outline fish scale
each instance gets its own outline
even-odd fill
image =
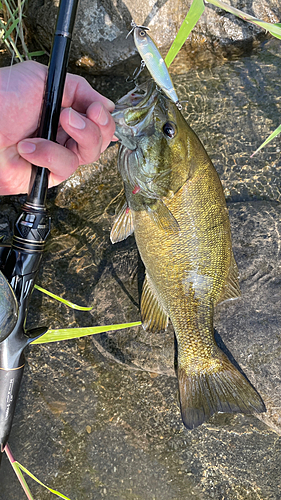
[[[123,207],[111,232],[111,239],[114,244],[134,232],[138,249],[146,270],[146,274],[141,301],[141,315],[144,328],[153,332],[166,328],[170,318],[175,331],[178,352],[177,369],[182,419],[188,429],[196,428],[217,411],[250,413],[266,411],[259,395],[247,380],[234,366],[215,342],[213,324],[214,307],[221,301],[236,298],[240,295],[237,269],[232,250],[229,218],[222,187],[218,175],[201,143],[189,126],[174,103],[161,94],[150,84],[145,84],[146,96],[133,104],[129,94],[122,99],[122,111],[116,106],[116,133],[122,144],[120,151],[118,167],[123,179],[126,198]],[[135,147],[130,150],[127,138],[132,136]],[[126,113],[126,99],[130,111]],[[123,112],[126,117],[126,121],[121,117]]]

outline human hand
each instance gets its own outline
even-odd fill
[[[114,137],[115,125],[110,113],[114,108],[114,103],[94,90],[85,79],[77,75],[67,74],[62,103],[62,108],[57,138],[59,144],[39,138],[34,137],[38,125],[41,109],[47,71],[47,67],[33,61],[27,61],[14,66],[0,69],[0,195],[27,193],[31,172],[31,164],[46,167],[50,170],[49,187],[59,184],[73,173],[78,166],[96,161]]]

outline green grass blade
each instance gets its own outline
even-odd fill
[[[281,125],[279,125],[273,132],[261,145],[251,156],[251,158],[259,151],[270,142],[279,134],[281,133]]]
[[[43,335],[38,339],[34,340],[31,344],[41,344],[60,341],[64,340],[68,340],[72,339],[106,332],[119,330],[141,325],[141,321],[137,322],[111,325],[98,326],[94,327],[76,328],[49,330]]]
[[[9,18],[8,23],[12,21],[10,20],[13,20],[17,17],[18,17],[19,6],[18,8],[18,6],[14,8],[13,12],[11,8],[13,6],[10,6],[9,11],[10,15],[10,19]],[[6,2],[6,6],[8,6],[9,2]]]
[[[225,3],[220,0],[209,0],[205,2],[221,8],[226,11],[233,14],[238,17],[246,21],[250,22],[263,28],[268,31],[274,36],[279,39],[281,39],[281,27],[280,23],[269,23],[258,19],[252,16]]]
[[[14,19],[13,12],[13,7],[8,0],[4,0],[4,4],[7,10],[8,16],[9,14],[9,19]]]
[[[9,28],[5,33],[4,37],[3,38],[4,41],[10,36],[12,32],[16,27],[19,23],[20,20],[18,18],[16,19],[15,19],[11,26]]]
[[[23,475],[17,462],[18,461],[16,461],[11,464],[18,479],[28,499],[29,500],[34,500],[34,498],[31,493]]]
[[[59,492],[48,487],[37,478],[23,466],[18,462],[15,462],[20,469],[28,475],[35,481],[42,486],[55,495],[65,500],[70,500],[69,498]]]
[[[38,51],[30,52],[28,53],[29,57],[36,57],[41,56],[46,54],[47,53],[43,50]]]
[[[4,39],[5,35],[6,31],[6,27],[2,22],[0,18],[0,30],[1,28],[0,35],[0,39],[3,39],[4,42],[8,50],[11,52],[12,56],[16,55],[16,56],[21,62],[24,60],[20,54],[15,44],[9,35],[8,39]]]
[[[74,309],[84,311],[88,311],[92,310],[92,307],[88,307],[82,306],[77,305],[52,293],[45,289],[44,289],[38,285],[36,285],[33,287],[45,294],[56,300],[57,300]]]
[[[203,0],[193,0],[192,4],[185,19],[184,20],[172,45],[165,59],[165,60],[167,66],[168,68],[178,53],[191,31],[198,21],[204,11],[205,7]]]
[[[28,500],[34,500],[34,499],[25,480],[16,460],[15,460],[11,450],[8,444],[9,443],[7,443],[4,450],[16,475],[23,490]]]

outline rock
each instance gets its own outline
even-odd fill
[[[99,0],[81,0],[78,11],[74,36],[71,51],[71,62],[92,74],[96,74],[117,66],[137,54],[132,36],[127,37],[132,19],[137,23],[147,26],[151,29],[151,33],[157,44],[165,54],[171,45],[191,5],[191,0],[184,3],[180,0],[169,0],[159,5],[152,6],[148,0],[142,2],[127,0],[117,4],[111,1],[104,3]],[[205,11],[200,20],[189,37],[181,57],[187,64],[194,60],[210,65],[217,59],[222,59],[228,54],[235,54],[244,52],[252,48],[259,37],[264,34],[264,30],[252,24],[245,22],[218,8],[207,4]],[[26,22],[30,32],[49,52],[55,23],[58,3],[51,0],[31,0],[28,5],[27,18]],[[243,3],[243,11],[269,22],[279,22],[281,15],[281,10],[278,0],[253,1],[247,0]],[[240,9],[240,2],[236,0],[230,4]],[[137,58],[135,64],[139,64],[139,58]]]

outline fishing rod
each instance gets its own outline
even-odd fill
[[[1,294],[0,307],[0,461],[9,437],[25,363],[24,350],[27,345],[47,331],[47,327],[39,327],[27,332],[25,326],[29,301],[32,293],[47,238],[49,234],[51,222],[46,210],[46,200],[48,187],[49,169],[32,165],[29,193],[25,202],[21,208],[21,212],[15,223],[12,243],[11,247],[4,246],[0,247],[0,290]],[[37,137],[55,141],[57,133],[71,41],[78,4],[78,0],[60,0],[59,8],[49,64],[41,115]],[[2,314],[6,307],[7,314]]]

